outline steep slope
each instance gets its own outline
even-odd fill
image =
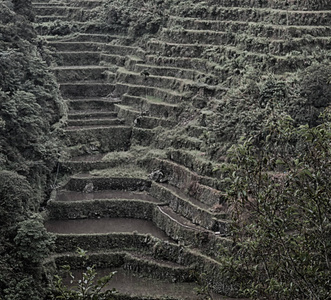
[[[300,70],[314,64],[323,62],[330,57],[330,11],[328,6],[306,7],[290,3],[286,7],[278,1],[172,1],[139,3],[129,0],[125,16],[119,16],[119,2],[89,1],[34,2],[37,15],[36,28],[44,37],[54,58],[52,70],[57,76],[61,92],[69,105],[68,122],[63,138],[68,148],[68,154],[61,163],[61,171],[69,176],[55,192],[48,204],[49,225],[75,227],[82,219],[87,226],[120,218],[131,218],[133,226],[125,233],[117,234],[112,227],[107,234],[79,234],[75,230],[70,233],[58,231],[56,261],[63,262],[65,252],[73,253],[77,246],[93,252],[93,259],[101,267],[110,267],[106,260],[142,275],[184,282],[195,279],[188,274],[206,274],[210,289],[219,294],[236,294],[236,287],[227,285],[226,279],[220,276],[218,258],[221,248],[227,246],[230,225],[224,193],[226,186],[226,149],[248,131],[260,132],[267,116],[282,112],[294,113],[298,107],[303,108],[303,117],[313,118],[328,102],[317,105],[302,97],[291,96],[300,89],[297,82]],[[145,236],[133,219],[147,220],[166,233],[167,239]],[[156,30],[150,29],[150,35],[140,35],[146,32],[135,18],[148,16],[159,12],[160,20]],[[274,109],[272,100],[287,103]],[[135,256],[142,250],[146,259],[142,260]],[[115,262],[112,257],[116,254],[122,257]],[[139,233],[132,233],[134,225]],[[313,108],[316,114],[309,115]]]
[[[115,68],[107,62],[109,58],[112,63],[117,62],[120,68],[122,61],[129,61],[139,48],[125,45],[127,37],[85,32],[62,38],[46,36],[48,45],[55,57],[53,71],[57,76],[62,95],[68,104],[68,124],[63,133],[63,138],[68,148],[69,158],[63,161],[61,167],[76,174],[72,175],[62,187],[55,192],[47,207],[49,220],[45,224],[49,230],[57,233],[57,254],[53,257],[59,264],[75,259],[75,255],[67,257],[63,255],[80,247],[93,253],[92,260],[97,261],[100,268],[119,267],[137,274],[169,281],[169,286],[161,296],[179,297],[171,286],[170,282],[182,282],[182,288],[186,288],[184,283],[194,281],[195,275],[207,269],[211,280],[218,284],[216,272],[211,270],[219,267],[216,261],[203,255],[200,251],[185,249],[175,242],[190,244],[195,248],[203,245],[203,252],[210,251],[209,246],[215,244],[217,239],[214,233],[200,226],[217,227],[224,222],[208,211],[208,206],[188,197],[165,183],[154,183],[148,178],[146,169],[140,170],[136,163],[134,155],[148,151],[134,148],[127,152],[132,141],[131,135],[132,127],[130,117],[121,115],[120,109],[122,102],[113,93],[114,86],[111,82],[115,77],[111,70]],[[40,16],[36,19],[44,22],[52,19],[57,12],[70,12],[71,8],[66,5],[49,5],[45,4],[34,4]],[[187,285],[183,298],[192,299],[198,296],[192,294],[194,285]],[[129,229],[117,228],[112,222],[117,220],[130,224]],[[184,218],[182,208],[177,212],[170,208],[184,205],[188,215]],[[139,219],[146,220],[147,232],[151,232],[152,236],[146,234]],[[158,292],[151,287],[144,292],[156,296]],[[82,228],[84,222],[86,227],[96,226],[92,232]],[[108,159],[103,157],[108,151],[115,151]],[[101,235],[100,226],[108,228]],[[171,249],[172,254],[164,254],[165,249]],[[119,44],[114,45],[110,42],[115,39]],[[166,233],[160,235],[158,227]],[[116,262],[112,257],[122,257]],[[111,242],[120,239],[112,247]],[[120,77],[119,68],[116,77]],[[138,292],[132,289],[133,294]]]

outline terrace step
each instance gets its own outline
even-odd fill
[[[177,149],[200,150],[204,147],[204,141],[201,139],[187,135],[181,135],[177,134],[177,133],[173,135],[169,132],[166,136],[156,137],[155,141],[154,142],[159,148],[164,149],[171,147]]]
[[[38,23],[52,22],[60,20],[61,21],[74,22],[72,21],[86,22],[90,21],[91,17],[95,16],[94,15],[93,12],[94,11],[89,8],[75,7],[69,7],[68,5],[65,11],[67,12],[63,15],[52,15],[54,14],[46,15],[37,15],[35,19]]]
[[[94,170],[106,169],[110,168],[114,168],[127,162],[130,158],[124,159],[118,157],[117,159],[109,160],[105,158],[105,154],[96,154],[82,155],[80,152],[71,158],[63,161],[61,161],[61,168],[70,174],[79,173],[85,173]],[[86,154],[85,148],[80,150]],[[77,153],[80,149],[76,150]],[[120,153],[119,151],[115,153]]]
[[[44,34],[44,38],[49,42],[55,41],[62,42],[88,42],[105,43],[109,43],[113,41],[120,41],[127,44],[132,40],[128,37],[123,35],[117,35],[98,33],[75,33],[70,35],[64,36],[56,36],[52,35],[46,36]]]
[[[35,18],[35,22],[38,23],[54,22],[60,20],[64,21],[67,20],[67,16],[65,15],[49,15],[43,16],[37,15]]]
[[[165,233],[154,225],[151,221],[143,220],[139,219],[121,218],[113,217],[115,218],[103,218],[89,219],[79,218],[75,219],[72,215],[72,219],[54,220],[49,220],[45,222],[45,226],[48,231],[60,235],[94,235],[124,233],[128,233],[132,234],[135,230],[140,234],[151,234],[151,236],[155,237],[162,240],[169,240]]]
[[[126,82],[124,83],[159,88],[168,88],[179,93],[188,92],[188,91],[194,94],[198,93],[200,89],[204,88],[212,93],[216,90],[216,87],[214,86],[188,79],[183,79],[175,77],[162,76],[158,75],[146,75],[137,72],[129,71],[123,68],[118,68],[116,76],[117,82]]]
[[[203,232],[206,230],[205,229],[201,227],[194,224],[190,221],[181,215],[175,212],[174,211],[171,207],[167,206],[158,206],[159,211],[169,219],[174,222],[178,224],[179,226],[193,231]]]
[[[187,17],[169,16],[168,26],[169,30],[172,28],[176,28],[180,27],[184,29],[197,30],[228,31],[239,33],[244,33],[248,35],[270,38],[282,38],[286,37],[299,38],[306,34],[315,37],[330,36],[331,30],[330,26],[302,26],[294,25],[290,26],[278,25],[270,23],[250,22],[232,20],[228,21],[220,20],[206,20]]]
[[[144,61],[144,59],[136,55],[127,55],[126,58],[125,65],[124,65],[127,70],[134,71],[135,66],[139,63],[143,63]]]
[[[111,267],[112,269],[115,267],[121,267],[121,269],[116,272],[123,272],[123,270],[127,270],[134,274],[139,274],[139,276],[150,277],[179,283],[193,280],[192,267],[190,266],[183,266],[177,263],[176,263],[155,258],[149,253],[140,253],[137,251],[124,251],[113,249],[115,250],[89,252],[89,255],[93,261],[94,259],[98,261],[98,272],[100,268]],[[55,259],[57,264],[70,264],[71,260],[79,261],[79,257],[71,253],[55,254],[51,259]],[[119,262],[118,266],[108,263],[114,261],[114,257]],[[112,278],[112,286],[115,279]]]
[[[158,128],[149,129],[136,127],[133,127],[132,129],[131,144],[135,146],[152,147],[153,143],[154,145],[155,136],[157,135],[158,129]]]
[[[140,48],[131,46],[119,45],[115,45],[99,42],[92,42],[88,41],[80,42],[73,42],[49,41],[47,46],[54,48],[58,52],[105,52],[105,54],[118,55],[124,56],[128,55],[132,55],[136,53]]]
[[[138,162],[145,166],[149,172],[153,172],[155,170],[160,170],[163,174],[163,178],[162,182],[166,182],[171,185],[175,186],[177,188],[182,189],[188,191],[197,183],[205,185],[218,190],[223,191],[226,186],[226,184],[222,179],[214,178],[208,176],[204,176],[200,175],[181,164],[175,162],[168,159],[154,158],[145,158]]]
[[[258,8],[273,8],[275,9],[280,8],[284,8],[284,4],[282,2],[274,1],[249,0],[208,0],[207,2],[209,6],[216,5],[222,6],[225,7],[244,7],[253,8],[251,7]],[[295,1],[291,0],[293,1],[289,1],[291,11],[292,10],[301,10],[303,5],[299,2]],[[321,9],[331,9],[331,4],[327,4],[326,2],[322,3],[321,1],[320,7],[320,9],[318,4],[312,2],[312,6],[317,10]],[[308,10],[308,8],[305,9]]]
[[[179,52],[187,53],[187,50],[195,46],[194,44],[188,45],[177,45],[176,43],[173,49],[170,44],[165,44],[164,49],[169,49],[170,52],[175,51],[174,55],[171,57],[167,57],[167,50],[163,53],[159,52],[159,55],[146,55],[146,61],[151,64],[155,61],[160,65],[170,65],[176,67],[190,68],[195,64],[197,70],[208,73],[209,72],[220,78],[220,82],[223,82],[228,76],[227,70],[223,68],[224,63],[240,56],[246,65],[248,63],[255,65],[260,65],[262,71],[268,71],[277,74],[283,74],[286,72],[292,73],[301,68],[307,67],[307,62],[319,59],[315,56],[299,55],[294,55],[290,61],[287,56],[273,55],[247,51],[244,51],[232,46],[213,46],[204,49],[204,58],[199,57],[184,57],[176,56]],[[155,42],[154,40],[154,46],[162,48],[162,41]],[[222,56],[218,55],[222,52]]]
[[[107,118],[103,118],[101,119],[84,119],[68,120],[67,125],[68,123],[68,128],[76,127],[91,126],[95,125],[98,126],[105,126],[103,125],[109,126],[118,125],[122,125],[124,124],[124,120],[123,119],[115,118],[111,119]]]
[[[200,152],[196,150],[190,151],[186,149],[177,149],[171,149],[167,151],[167,157],[172,161],[179,164],[184,166],[190,170],[197,173],[198,175],[203,176],[215,178],[219,180],[223,180],[226,173],[225,169],[226,169],[226,162],[218,163],[212,161],[207,157],[205,152]]]
[[[226,32],[211,30],[203,30],[187,29],[183,29],[163,28],[160,37],[164,42],[184,44],[208,44],[213,45],[228,44],[231,40],[231,36]]]
[[[331,39],[328,37],[323,37],[311,39],[307,38],[297,38],[293,39],[289,42],[288,40],[275,40],[271,41],[263,38],[244,37],[234,37],[229,39],[229,43],[225,46],[221,46],[209,44],[181,44],[166,42],[154,39],[149,42],[147,47],[148,47],[149,52],[156,53],[162,56],[183,57],[188,57],[192,58],[205,57],[209,49],[214,49],[213,51],[220,53],[224,51],[226,47],[230,48],[234,48],[235,51],[243,51],[257,55],[261,55],[266,56],[266,52],[276,56],[284,56],[292,51],[298,52],[298,54],[307,53],[312,56],[316,49],[323,49],[327,50],[331,48]]]
[[[184,129],[183,127],[182,133],[184,133],[192,137],[199,138],[203,137],[203,136],[208,130],[208,128],[202,125],[196,124],[188,124]],[[203,116],[203,113],[202,114]]]
[[[129,106],[115,104],[115,110],[118,114],[119,118],[121,118],[125,120],[126,124],[130,125],[132,124],[137,127],[141,128],[152,129],[159,126],[164,127],[171,127],[175,125],[175,122],[170,120],[143,114],[141,111],[138,111]]]
[[[125,270],[113,268],[110,269],[98,268],[98,274],[97,278],[108,275],[112,270],[117,272],[111,281],[110,287],[106,285],[105,290],[115,288],[117,292],[113,299],[148,299],[161,300],[166,299],[163,297],[168,297],[168,299],[195,300],[200,300],[195,290],[199,287],[194,283],[184,283],[176,282],[176,275],[173,279],[173,282],[165,281],[167,272],[165,270],[165,275],[160,276],[160,280],[156,280],[151,278],[139,276],[136,274],[131,274],[132,271],[129,272]],[[225,298],[217,295],[212,298],[218,300],[233,300],[235,299]],[[81,274],[84,269],[76,271],[73,271],[75,278],[79,278],[79,274]]]
[[[72,51],[79,52],[85,51],[94,52],[99,52],[103,51],[105,47],[105,43],[99,42],[93,42],[89,41],[83,42],[74,41],[76,42],[64,41],[48,41],[48,46],[53,48],[57,51],[64,51],[69,52],[67,51],[74,52]]]
[[[151,39],[147,44],[147,52],[163,56],[174,57],[181,57],[194,58],[201,57],[206,48],[213,46],[214,45],[202,44],[196,44],[192,43],[186,44],[182,44],[166,42],[162,40],[155,39]]]
[[[75,99],[85,97],[85,98],[100,97],[106,97],[113,92],[115,88],[114,84],[96,81],[88,81],[84,82],[72,82],[62,83],[60,86],[60,90],[63,97],[66,98]]]
[[[133,71],[141,73],[146,70],[150,74],[155,76],[159,76],[172,77],[191,80],[196,82],[200,82],[212,85],[218,85],[218,78],[209,74],[204,73],[197,70],[196,69],[182,68],[167,66],[168,65],[162,66],[150,64],[139,64],[141,63],[135,65]]]
[[[43,0],[38,1],[32,1],[32,5],[33,7],[44,6],[49,6],[47,7],[54,6],[59,6],[64,5],[64,3],[60,1],[49,2],[49,0]]]
[[[112,111],[108,111],[104,110],[105,111],[95,110],[84,110],[86,111],[76,110],[78,111],[70,110],[68,114],[68,118],[69,120],[73,120],[92,119],[90,118],[95,119],[95,118],[99,119],[106,118],[104,119],[111,118],[115,118],[117,117],[117,113]]]
[[[123,127],[121,123],[120,125],[89,125],[83,126],[79,125],[75,126],[68,126],[63,130],[65,131],[67,135],[74,134],[76,134],[80,132],[96,130],[109,130],[119,128],[124,130],[124,129],[129,127],[127,126]]]
[[[171,117],[176,119],[179,115],[183,108],[176,104],[167,103],[162,101],[161,99],[149,96],[145,97],[141,96],[135,96],[127,94],[123,94],[121,98],[121,104],[131,106],[135,109],[141,112],[145,112],[152,113],[154,116],[166,118]]]
[[[150,65],[154,65],[160,67],[169,67],[179,69],[183,68],[184,69],[194,69],[203,73],[208,73],[209,71],[208,65],[208,61],[205,60],[201,58],[179,57],[164,56],[162,55],[149,54],[147,55],[146,56],[146,64]]]
[[[132,128],[128,126],[118,125],[91,125],[87,126],[75,126],[67,127],[64,132],[63,140],[66,146],[71,147],[75,147],[79,146],[81,148],[81,152],[92,153],[96,151],[100,153],[104,153],[114,151],[125,151],[129,149],[131,141]]]
[[[109,82],[115,79],[115,73],[112,72],[106,67],[95,65],[86,65],[82,66],[78,65],[79,66],[65,66],[55,67],[51,68],[57,79],[60,84],[66,82],[84,81],[99,80],[106,80]]]
[[[189,99],[191,93],[186,92],[182,93],[177,92],[169,89],[164,89],[156,87],[150,86],[138,85],[130,84],[122,82],[117,82],[115,92],[117,94],[122,95],[126,93],[131,95],[140,96],[149,96],[161,99],[165,102],[174,104],[183,102]]]
[[[79,112],[77,111],[82,111],[82,113],[85,113],[85,111],[90,111],[90,110],[94,111],[97,110],[101,113],[105,112],[112,112],[114,109],[116,103],[120,103],[120,100],[116,98],[110,98],[112,97],[106,98],[99,97],[95,98],[84,98],[68,99],[67,102],[69,109],[69,117],[71,113],[74,114]]]
[[[34,28],[35,28],[39,35],[43,35],[47,36],[51,35],[58,36],[65,36],[69,34],[81,33],[100,34],[100,33],[109,34],[114,31],[103,23],[94,22],[94,23],[62,19],[63,20],[55,20],[42,22],[42,21],[33,24]],[[118,34],[115,31],[114,34]]]
[[[57,191],[54,199],[49,201],[48,206],[48,219],[57,220],[79,219],[122,218],[142,219],[152,221],[153,216],[153,212],[157,205],[165,204],[153,197],[143,190],[147,186],[137,188],[137,180],[128,182],[129,178],[118,177],[109,179],[112,183],[107,182],[107,190],[97,190],[100,186],[100,181],[95,181],[87,180],[84,184],[84,188],[82,192],[71,191],[64,189]],[[108,232],[112,232],[111,228]]]
[[[57,235],[56,246],[56,254],[49,258],[45,263],[54,264],[53,259],[58,266],[66,264],[80,266],[84,269],[83,260],[73,253],[82,243],[86,244],[87,250],[91,261],[99,269],[102,273],[102,268],[113,266],[121,267],[127,258],[122,255],[128,255],[139,252],[139,256],[135,260],[143,260],[148,264],[149,257],[153,258],[152,262],[157,261],[172,265],[173,269],[178,265],[194,266],[198,273],[205,273],[212,286],[216,286],[221,280],[219,275],[216,280],[214,276],[220,273],[220,264],[215,260],[208,258],[197,250],[191,251],[184,247],[173,243],[156,239],[148,235],[119,233],[117,234],[81,235],[66,234]],[[136,299],[164,299],[165,296],[171,299],[194,300],[198,300],[201,296],[196,294],[192,285],[185,287],[178,283],[171,286],[166,285],[153,279],[153,281],[139,281],[140,289],[136,290],[136,279],[124,277],[122,280],[126,288],[124,297],[129,298],[133,297]],[[174,270],[169,273],[155,265],[153,269],[163,274],[163,280],[174,280],[168,275],[172,275]],[[123,285],[119,285],[122,289],[118,289],[116,283],[116,276],[119,276],[120,270],[115,268],[118,272],[112,280],[116,288],[120,293],[119,297],[123,292]],[[213,299],[218,300],[232,300],[231,298],[227,298],[213,293]],[[143,271],[147,270],[139,263],[142,268],[128,270],[138,273],[140,269]],[[99,275],[103,276],[109,274],[109,269]],[[75,278],[80,277],[75,272]],[[126,282],[130,282],[129,287]],[[149,276],[148,273],[143,276]],[[177,281],[182,282],[179,278]],[[143,291],[140,290],[142,285]],[[129,260],[131,263],[131,256]]]
[[[91,8],[98,7],[105,3],[105,0],[75,0],[75,2],[73,2],[70,0],[65,0],[66,2],[75,6]]]
[[[100,63],[108,65],[108,64],[113,65],[120,66],[124,66],[126,59],[126,57],[119,54],[115,54],[101,53],[100,56]]]
[[[150,193],[153,197],[165,202],[169,205],[169,209],[162,207],[161,210],[165,210],[180,223],[187,225],[187,220],[200,227],[200,230],[205,229],[220,233],[226,235],[229,229],[229,221],[226,220],[226,213],[215,213],[210,210],[210,206],[199,201],[192,197],[188,197],[182,190],[169,184],[164,184],[153,182]],[[176,218],[174,213],[180,215]]]
[[[101,57],[101,53],[98,51],[58,51],[52,53],[52,56],[54,60],[58,66],[76,66],[81,65],[79,66],[92,65],[97,65],[100,63]]]
[[[104,49],[107,53],[125,56],[131,55],[135,55],[137,51],[138,52],[142,50],[141,49],[140,47],[131,46],[119,45],[115,45],[107,44]]]
[[[331,47],[331,41],[330,37],[314,37],[292,38],[290,41],[287,36],[283,38],[273,38],[272,40],[262,37],[257,37],[250,35],[246,32],[240,35],[237,31],[236,34],[231,33],[227,33],[209,30],[196,30],[188,29],[184,30],[164,29],[162,32],[162,40],[166,42],[173,43],[184,44],[187,48],[190,43],[204,43],[204,47],[207,48],[211,45],[230,45],[235,46],[244,51],[252,51],[262,53],[268,53],[276,55],[286,55],[292,51],[296,51],[300,53],[306,52],[306,53],[310,54],[314,53],[317,49],[322,49],[329,50]]]
[[[69,16],[67,15],[75,11],[76,12],[82,8],[76,7],[70,7],[62,4],[62,5],[43,5],[34,6],[34,12],[35,12],[37,16]]]
[[[206,6],[202,8],[198,6],[192,7],[187,7],[183,8],[175,5],[172,10],[171,15],[196,18],[208,20],[228,20],[250,22],[273,22],[273,24],[290,26],[294,25],[305,26],[327,26],[330,24],[331,14],[331,10],[319,11],[303,11],[295,10],[273,9],[268,9],[252,7],[233,7],[221,6],[217,4],[217,5]]]
[[[77,0],[74,2],[68,0],[64,0],[60,1],[49,2],[49,0],[40,0],[37,2],[32,2],[32,3],[34,7],[43,6],[66,6],[70,5],[72,7],[81,7],[94,8],[99,6],[103,4],[104,2],[104,0]]]
[[[131,200],[148,202],[158,204],[162,202],[155,198],[150,195],[145,191],[142,192],[138,191],[116,190],[101,190],[90,192],[91,193],[85,192],[80,192],[62,189],[57,191],[54,201],[65,202],[89,201],[104,200]]]
[[[114,177],[106,176],[108,177],[98,176],[93,176],[87,173],[76,174],[72,176],[63,188],[69,191],[83,192],[87,192],[89,184],[93,187],[92,192],[110,190],[133,191],[145,191],[149,189],[151,185],[151,181],[147,179],[136,177],[131,174],[131,176],[125,174],[125,170],[123,170],[123,174]],[[141,170],[137,170],[137,172],[144,172]]]

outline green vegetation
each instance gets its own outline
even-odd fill
[[[209,117],[207,121],[214,128],[211,134],[216,142],[212,146],[209,150],[211,156],[216,158],[224,152],[224,145],[232,145],[234,141],[238,141],[243,136],[254,136],[258,140],[263,137],[263,130],[266,125],[272,121],[278,120],[279,116],[285,113],[292,117],[296,126],[306,124],[311,126],[315,126],[319,124],[318,115],[327,107],[331,104],[331,86],[328,81],[331,75],[331,64],[314,64],[303,71],[287,76],[277,77],[271,74],[265,78],[261,72],[253,68],[248,68],[239,83],[239,87],[232,87],[217,105],[217,112]]]
[[[330,184],[331,170],[330,160],[331,150],[331,115],[329,110],[325,112],[322,124],[311,128],[306,125],[295,127],[293,119],[283,115],[276,121],[270,122],[263,131],[265,135],[259,141],[258,146],[252,138],[243,140],[241,144],[231,148],[229,155],[231,162],[230,174],[231,188],[228,192],[230,208],[234,222],[232,230],[233,248],[225,251],[222,256],[224,274],[240,285],[242,294],[257,299],[330,299],[331,257],[331,212],[330,208],[331,190]]]
[[[2,40],[0,44],[0,66],[1,70],[0,81],[0,168],[16,171],[20,174],[27,177],[32,185],[39,191],[46,189],[49,174],[56,164],[59,151],[59,144],[56,130],[64,111],[55,80],[42,58],[43,50],[37,42],[37,37],[29,22],[21,15],[16,15],[5,5],[1,3],[1,28]]]
[[[108,275],[102,277],[98,279],[97,276],[97,272],[95,266],[87,266],[85,271],[81,275],[81,279],[76,279],[71,270],[70,265],[66,265],[61,267],[62,268],[66,276],[70,278],[70,289],[63,281],[63,277],[55,274],[55,291],[54,291],[56,299],[73,300],[109,300],[114,299],[110,296],[116,293],[115,289],[110,289],[104,292],[103,290],[109,283],[109,282],[115,274],[117,272],[112,272]],[[82,249],[78,248],[77,252],[81,258],[82,258],[86,261],[88,258],[87,252]]]
[[[42,57],[44,53],[43,48],[38,44],[37,37],[29,21],[33,19],[31,12],[31,1],[1,1],[0,6],[0,32],[1,36],[0,47],[0,194],[0,263],[1,267],[0,282],[0,299],[31,299],[40,300],[45,296],[47,283],[43,274],[42,262],[49,254],[54,243],[54,237],[45,230],[43,222],[38,213],[41,204],[50,190],[51,180],[51,172],[56,165],[60,149],[55,130],[63,112],[63,105],[59,96],[56,83]]]
[[[142,2],[138,0],[130,0],[124,1],[117,0],[113,1],[107,1],[101,11],[101,21],[103,22],[113,30],[126,33],[135,38],[140,37],[145,34],[153,34],[157,33],[161,25],[165,24],[166,19],[164,14],[166,6],[165,2],[170,2],[168,1],[158,0],[146,1]]]
[[[0,171],[0,259],[1,270],[0,279],[0,298],[3,299],[17,300],[27,298],[38,300],[45,296],[47,283],[43,275],[42,261],[47,258],[54,243],[54,237],[44,229],[42,218],[36,213],[39,203],[35,192],[26,178],[11,171]]]

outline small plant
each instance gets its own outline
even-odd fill
[[[63,278],[59,275],[55,275],[55,295],[52,299],[79,300],[110,300],[112,295],[116,293],[116,291],[114,288],[110,290],[104,291],[103,290],[109,283],[113,276],[114,276],[117,271],[111,272],[107,275],[97,279],[97,273],[95,265],[90,266],[86,267],[86,269],[82,274],[81,279],[76,279],[69,265],[65,265],[61,267],[70,278],[70,284],[73,286],[67,287],[63,281]],[[79,256],[85,260],[88,260],[88,256],[86,251],[78,247],[77,252]]]

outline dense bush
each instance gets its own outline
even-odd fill
[[[240,145],[233,147],[229,153],[231,158],[230,177],[231,187],[228,191],[230,208],[233,218],[233,248],[225,251],[222,257],[225,275],[241,285],[241,294],[257,299],[330,299],[331,257],[331,208],[330,204],[331,194],[330,180],[331,174],[331,116],[328,110],[322,124],[311,128],[306,125],[294,127],[292,118],[280,116],[279,120],[268,125],[265,129],[266,134],[257,147],[249,138]]]
[[[0,169],[7,169],[16,171],[20,174],[28,177],[31,184],[39,190],[45,190],[49,174],[55,165],[58,157],[59,145],[54,130],[64,110],[63,106],[54,77],[48,70],[47,66],[42,60],[36,39],[36,35],[31,25],[24,16],[15,14],[8,6],[1,4],[1,16],[0,31],[2,38],[0,46]]]
[[[53,236],[46,232],[41,219],[35,212],[40,203],[26,178],[11,171],[0,171],[0,263],[1,267],[0,280],[0,299],[33,299],[38,300],[42,299],[45,294],[45,283],[42,274],[42,262],[49,254],[54,242]]]
[[[123,1],[117,0],[115,1],[107,1],[104,6],[101,12],[101,20],[109,26],[113,30],[120,32],[125,32],[134,38],[140,37],[145,34],[153,34],[157,33],[161,26],[166,20],[165,10],[168,1],[160,0],[155,0],[143,1],[131,0]]]
[[[27,218],[30,212],[35,210],[38,205],[37,200],[32,190],[30,185],[24,177],[17,174],[17,173],[9,171],[0,171],[0,228],[8,228]]]
[[[217,112],[210,122],[217,141],[222,144],[227,143],[231,144],[239,140],[240,137],[245,136],[254,135],[258,141],[261,136],[261,132],[268,122],[272,120],[276,121],[282,113],[286,113],[292,117],[296,125],[308,124],[311,126],[315,126],[319,124],[318,115],[327,107],[331,105],[331,87],[329,80],[331,73],[331,65],[327,64],[316,64],[286,79],[284,79],[270,75],[265,79],[258,70],[245,70],[244,76],[240,79],[239,86],[231,88],[218,104]],[[219,144],[215,144],[214,147],[219,149]]]
[[[43,61],[41,55],[42,49],[38,46],[37,37],[29,20],[34,18],[31,14],[31,1],[2,1],[0,5],[0,148],[0,263],[1,267],[0,278],[0,299],[12,300],[29,299],[39,300],[44,298],[46,284],[42,269],[42,262],[49,254],[53,244],[53,236],[47,233],[38,214],[41,203],[50,188],[51,173],[57,162],[60,145],[56,133],[61,116],[64,112],[63,104],[54,78]]]
[[[23,15],[28,18],[29,21],[33,21],[34,20],[34,16],[32,8],[32,1],[30,0],[12,0],[12,2],[14,6],[14,11],[18,14]]]

